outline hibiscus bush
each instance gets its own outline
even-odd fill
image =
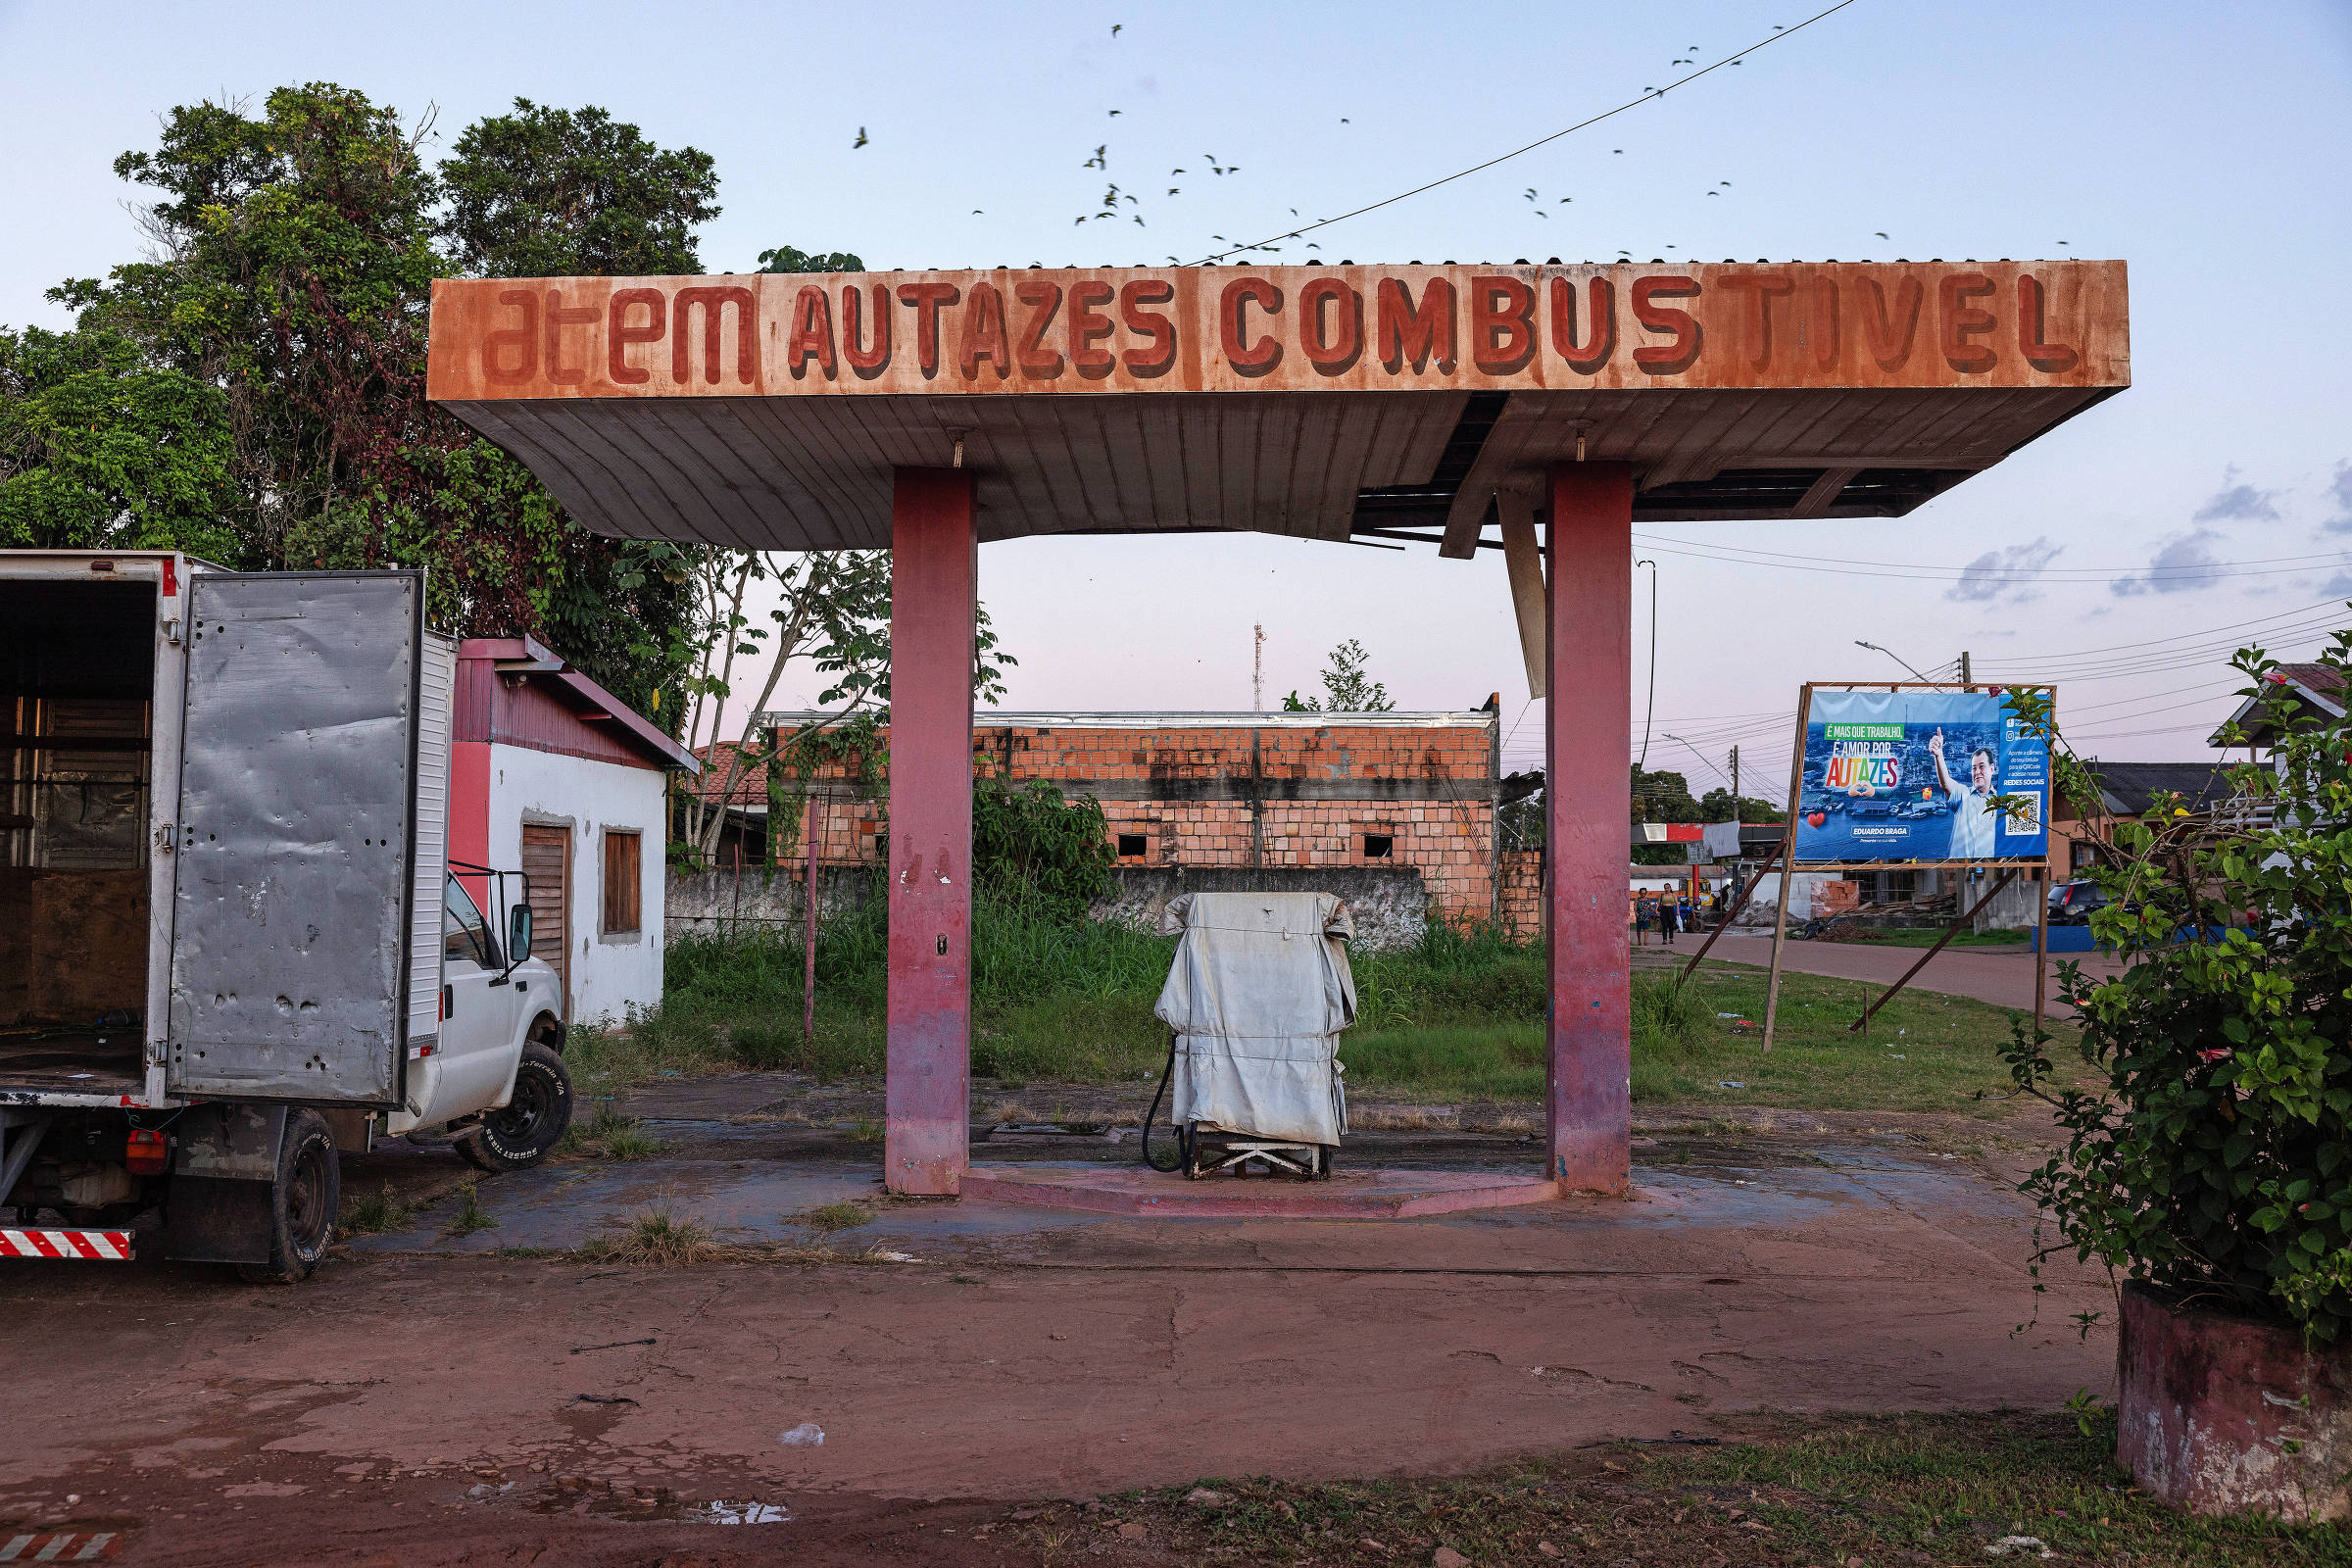
[[[2233,661],[2278,734],[2271,761],[2231,766],[2230,799],[2205,808],[2162,799],[2135,821],[2112,823],[2089,873],[2111,900],[2089,917],[2094,937],[2129,960],[2119,977],[2101,981],[2062,963],[2060,996],[2077,1010],[2091,1088],[2050,1061],[2051,1035],[2018,1026],[2006,1054],[2018,1087],[2054,1104],[2067,1148],[2024,1181],[2075,1253],[2189,1300],[2295,1324],[2314,1342],[2336,1341],[2352,1323],[2352,731],[2293,701],[2272,659],[2250,647]],[[2055,734],[2046,693],[2018,693],[2010,709],[2051,738],[2055,777],[2089,821],[2102,814],[2089,772]],[[2352,671],[2352,632],[2340,633],[2321,662],[2340,677]]]

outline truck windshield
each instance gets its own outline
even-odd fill
[[[484,918],[463,885],[453,874],[445,882],[444,916],[445,957],[470,959],[485,968],[494,967],[496,962],[491,938]]]

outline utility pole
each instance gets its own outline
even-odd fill
[[[1264,711],[1262,684],[1262,652],[1265,638],[1262,623],[1253,626],[1253,657],[1252,701],[1253,710]]]
[[[1971,657],[1969,652],[1964,649],[1959,659],[1959,674],[1961,685],[1966,686],[1972,684],[1971,669]]]
[[[1730,757],[1733,803],[1732,819],[1736,826],[1740,820],[1741,809],[1740,788],[1740,747],[1735,744],[1731,749]]]

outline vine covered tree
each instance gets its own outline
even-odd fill
[[[691,553],[665,544],[598,539],[576,524],[522,466],[425,402],[424,360],[431,278],[492,262],[572,273],[692,258],[691,225],[715,214],[708,158],[689,149],[667,154],[598,111],[548,112],[529,105],[469,129],[438,173],[420,156],[427,133],[352,88],[317,82],[271,92],[260,108],[212,102],[172,110],[152,150],[124,153],[115,171],[157,194],[141,217],[153,255],[51,291],[78,315],[74,334],[11,335],[0,381],[0,523],[8,538],[170,542],[247,568],[427,566],[432,624],[453,635],[539,635],[635,707],[674,716],[696,636]]]

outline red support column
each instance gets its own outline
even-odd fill
[[[1627,917],[1631,785],[1626,743],[1630,732],[1632,472],[1627,464],[1596,462],[1555,466],[1550,473],[1549,570],[1546,576],[1546,906],[1550,938],[1547,1042],[1547,1174],[1572,1191],[1623,1192],[1630,1174],[1630,1008]]]
[[[975,652],[976,542],[971,475],[965,470],[902,468],[896,473],[893,517],[889,864],[885,1176],[890,1191],[922,1195],[956,1195],[968,1161],[969,987],[972,807],[972,671]]]

